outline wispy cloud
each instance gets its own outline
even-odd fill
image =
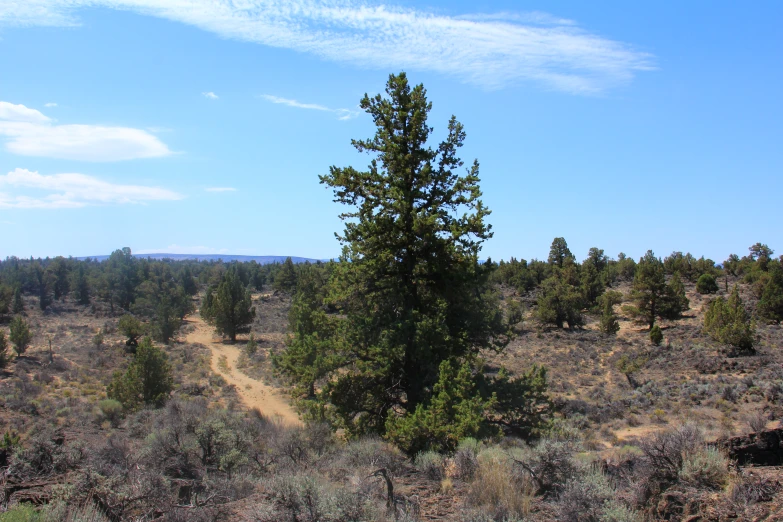
[[[339,120],[347,120],[356,117],[359,113],[359,111],[340,108],[338,109],[333,109],[322,105],[306,103],[303,103],[293,99],[289,99],[267,94],[264,94],[260,97],[272,103],[286,105],[292,107],[303,109],[321,111],[333,113],[337,115]]]
[[[142,249],[134,252],[137,254],[158,254],[162,253],[169,254],[184,254],[199,255],[222,254],[228,254],[228,250],[224,248],[219,249],[205,246],[183,246],[175,244],[171,244],[166,247],[157,249]]]
[[[216,193],[225,192],[232,192],[237,191],[237,189],[232,187],[209,187],[205,189],[205,191],[210,192],[218,192]]]
[[[0,120],[5,120],[14,122],[39,124],[48,123],[52,120],[37,110],[32,109],[20,104],[13,104],[9,102],[0,101]]]
[[[209,91],[211,92],[202,92],[202,95],[207,98],[210,99],[215,100],[219,98],[219,96],[215,94],[216,93]]]
[[[58,105],[57,103],[53,102],[49,102],[44,104],[45,107],[50,108],[57,107]]]
[[[126,127],[78,124],[60,125],[53,124],[52,120],[37,110],[29,108],[23,105],[0,101],[0,136],[7,136],[6,149],[10,152],[21,155],[90,161],[113,161],[166,156],[172,153],[167,146],[155,136],[144,130]]]
[[[46,208],[50,209],[69,208],[77,208],[93,205],[124,204],[142,204],[152,201],[167,201],[184,199],[183,195],[164,188],[149,186],[113,184],[88,175],[76,173],[66,173],[50,175],[42,175],[34,171],[18,168],[5,175],[0,175],[0,208]],[[7,193],[7,189],[14,190],[14,194]]]
[[[76,25],[79,8],[104,7],[134,11],[195,26],[222,36],[316,55],[329,60],[380,70],[398,69],[434,71],[490,89],[526,81],[534,81],[547,87],[574,93],[596,93],[632,79],[637,72],[652,69],[652,56],[624,43],[591,33],[572,21],[541,13],[464,14],[449,16],[416,9],[383,4],[378,0],[232,0],[170,0],[164,3],[148,0],[6,0],[0,8],[0,22],[21,25]]]

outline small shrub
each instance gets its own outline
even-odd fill
[[[703,435],[699,429],[691,425],[685,425],[668,431],[656,433],[641,441],[639,446],[644,455],[645,471],[648,488],[647,495],[655,494],[676,483],[680,480],[685,459],[694,454],[704,449]],[[697,475],[695,468],[689,468],[688,476],[693,478]],[[696,461],[691,466],[696,466]]]
[[[4,331],[0,329],[0,370],[6,367],[9,361],[8,344]]]
[[[322,519],[327,509],[324,500],[324,485],[319,482],[313,476],[305,475],[279,475],[270,481],[268,487],[278,506],[281,513],[286,515],[285,519],[297,521],[310,521],[315,522]]]
[[[565,486],[557,501],[558,520],[565,522],[598,522],[603,520],[604,508],[615,495],[605,476],[598,472],[591,472],[583,476],[577,477],[569,481]]]
[[[760,502],[770,502],[783,487],[779,481],[755,475],[742,475],[739,479],[732,484],[729,489],[729,497],[732,502],[740,506],[748,506]]]
[[[125,373],[116,372],[107,390],[108,398],[118,400],[126,410],[131,411],[144,404],[158,406],[162,405],[172,388],[173,384],[172,370],[165,352],[153,345],[151,340],[147,337],[140,343],[131,363]]]
[[[714,277],[710,274],[705,273],[701,275],[697,281],[696,286],[696,291],[701,294],[709,294],[716,293],[719,289],[718,285]]]
[[[652,412],[651,416],[651,420],[653,420],[653,422],[659,423],[661,424],[666,423],[666,415],[665,411],[659,408],[657,408]]]
[[[461,440],[453,457],[454,474],[455,478],[464,480],[472,478],[478,469],[478,462],[477,458],[480,445],[475,439],[469,438]]]
[[[768,420],[768,416],[762,411],[758,411],[754,414],[750,415],[747,419],[748,425],[753,432],[758,432],[766,430]]]
[[[144,325],[137,318],[130,314],[126,314],[121,317],[118,324],[119,331],[126,337],[126,346],[134,348],[138,345],[138,339],[144,334],[145,330]]]
[[[257,354],[258,350],[258,344],[254,337],[255,336],[251,333],[248,341],[246,345],[245,350],[246,354],[251,358]]]
[[[421,452],[415,456],[415,465],[418,470],[423,473],[432,480],[442,480],[444,473],[444,459],[442,455],[436,452],[430,451]]]
[[[21,316],[17,316],[10,322],[10,332],[9,339],[14,344],[14,348],[18,355],[22,355],[26,350],[32,339],[32,334],[26,321]]]
[[[99,330],[93,337],[92,340],[92,344],[96,347],[94,348],[99,348],[103,345],[104,341],[104,337],[103,332]]]
[[[106,399],[99,402],[99,408],[103,418],[109,421],[112,426],[114,427],[118,426],[122,418],[123,405],[119,401],[111,399]]]
[[[0,514],[0,522],[44,522],[44,518],[31,504],[23,503],[12,507],[4,513]]]
[[[745,355],[751,355],[755,353],[754,345],[756,339],[755,324],[751,319],[739,295],[736,284],[728,300],[719,297],[710,302],[704,321],[704,332],[716,341],[731,346],[730,356]]]
[[[663,340],[663,335],[661,330],[658,325],[654,325],[650,331],[649,336],[651,343],[657,346],[659,346]]]
[[[486,520],[499,520],[510,519],[514,516],[522,516],[529,512],[532,499],[532,490],[523,480],[521,484],[516,480],[512,461],[506,453],[496,447],[483,450],[478,457],[479,467],[474,479],[471,483],[467,492],[466,501],[468,506],[480,508],[501,515],[497,517],[483,519]],[[474,518],[471,520],[482,520],[482,518]]]
[[[507,317],[507,321],[509,328],[514,329],[515,327],[519,327],[520,323],[522,323],[524,310],[520,302],[514,299],[509,301],[508,306],[506,311]]]
[[[642,518],[638,513],[626,506],[620,503],[616,500],[611,500],[605,507],[601,520],[601,522],[642,522]]]
[[[339,457],[339,463],[340,467],[351,468],[384,468],[395,474],[402,469],[406,459],[396,447],[382,440],[376,436],[370,435],[356,440],[350,441],[343,449]]]
[[[714,490],[718,490],[725,486],[729,478],[728,463],[726,457],[714,448],[709,447],[702,448],[697,451],[685,454],[680,475],[682,481],[695,487]]]
[[[553,495],[560,491],[564,485],[578,473],[579,466],[573,457],[577,449],[577,445],[573,441],[565,440],[542,439],[529,451],[520,458],[513,458],[520,474],[529,476],[535,484],[537,493],[549,496]]]

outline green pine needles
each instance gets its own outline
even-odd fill
[[[255,316],[255,307],[253,307],[250,291],[244,286],[236,268],[232,266],[223,276],[216,288],[209,288],[202,303],[200,312],[205,321],[215,326],[217,333],[234,341],[239,333],[246,333],[250,331],[250,326]]]
[[[149,337],[145,337],[139,344],[131,362],[124,373],[117,371],[107,389],[108,398],[113,399],[121,403],[126,411],[133,411],[144,405],[161,406],[173,387],[173,380],[171,367],[165,352],[159,348],[155,347]]]
[[[333,167],[320,181],[334,191],[335,200],[349,208],[341,215],[346,225],[339,239],[343,246],[342,262],[329,268],[329,279],[316,290],[300,284],[291,311],[292,338],[285,353],[276,359],[276,366],[290,376],[314,405],[308,411],[319,411],[350,435],[371,432],[385,434],[408,450],[450,448],[460,437],[496,432],[489,414],[495,404],[490,386],[478,386],[483,376],[476,358],[481,349],[502,349],[508,341],[509,330],[497,297],[488,282],[490,269],[477,262],[482,243],[493,235],[486,219],[490,212],[482,203],[477,160],[466,169],[457,154],[465,139],[464,127],[452,116],[443,142],[429,146],[432,130],[426,121],[431,108],[423,85],[411,86],[405,73],[389,76],[385,96],[363,97],[361,106],[372,118],[377,130],[372,138],[352,141],[356,149],[373,157],[367,169]]]
[[[755,354],[754,344],[756,339],[755,324],[751,319],[739,295],[738,287],[735,285],[728,300],[719,297],[709,303],[709,307],[705,315],[704,330],[714,341],[731,346],[729,355],[731,356]]]

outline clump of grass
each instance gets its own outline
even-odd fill
[[[218,360],[218,367],[222,372],[227,373],[231,373],[231,369],[229,368],[227,358],[225,355],[221,355]]]

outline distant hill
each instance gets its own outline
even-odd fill
[[[288,256],[255,256],[216,254],[205,255],[193,254],[150,253],[148,254],[134,254],[134,257],[141,258],[148,258],[158,260],[166,259],[177,260],[218,261],[231,262],[235,261],[240,262],[249,262],[254,261],[260,264],[283,263]],[[330,260],[323,260],[291,256],[293,263],[302,263],[306,262],[315,263],[319,261],[326,262]],[[88,258],[103,261],[109,258],[109,255],[92,256],[78,257],[80,261]]]

